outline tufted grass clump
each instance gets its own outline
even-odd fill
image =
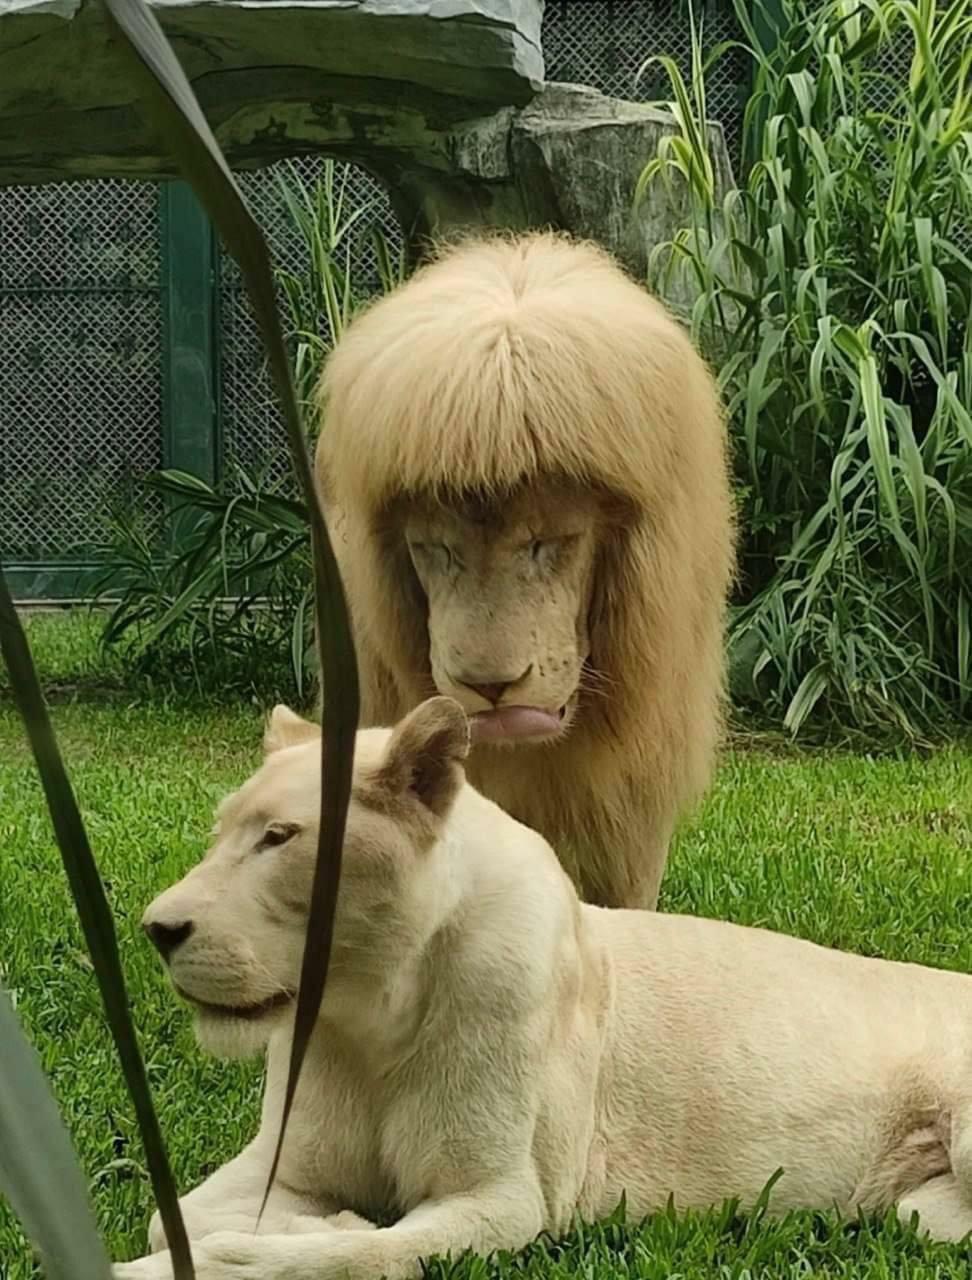
[[[652,260],[652,283],[663,290],[679,275],[698,297],[690,318],[694,334],[716,364],[730,411],[743,519],[742,578],[731,631],[735,700],[797,733],[858,731],[873,737],[931,738],[971,715],[972,696],[972,9],[962,0],[829,0],[817,7],[781,0],[775,38],[764,6],[736,0],[737,15],[755,64],[755,85],[744,116],[749,147],[738,189],[717,202],[706,146],[705,66],[698,41],[688,82],[667,59],[679,129],[644,171],[640,191],[674,178],[687,184],[689,217]]]

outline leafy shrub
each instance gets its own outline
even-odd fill
[[[664,291],[679,274],[698,297],[690,317],[695,336],[715,362],[731,413],[744,528],[741,589],[731,628],[735,696],[799,732],[812,726],[929,737],[968,712],[972,693],[970,606],[972,590],[972,14],[965,0],[830,0],[811,11],[797,0],[782,0],[778,43],[756,28],[748,0],[736,0],[737,15],[755,61],[755,84],[744,121],[751,148],[739,188],[718,202],[706,149],[705,67],[697,38],[690,82],[666,59],[679,129],[642,174],[641,192],[657,181],[685,183],[691,212],[687,224],[652,256],[652,284]]]
[[[288,163],[277,184],[292,227],[305,250],[306,269],[299,273],[278,267],[276,273],[289,316],[295,380],[299,400],[305,408],[311,408],[312,394],[329,350],[341,338],[354,313],[371,295],[392,290],[405,274],[404,246],[392,243],[376,222],[374,201],[352,204],[348,188],[351,169],[326,159],[319,177],[312,185],[305,182],[294,165]]]
[[[237,691],[281,699],[304,697],[309,662],[312,658],[312,567],[306,511],[280,484],[265,487],[237,467],[230,496],[183,472],[163,471],[147,478],[146,485],[168,499],[162,538],[136,511],[116,514],[108,541],[95,553],[101,565],[91,591],[109,604],[102,645],[123,649],[133,675],[203,690]]]

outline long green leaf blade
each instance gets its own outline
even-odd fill
[[[40,1060],[21,1029],[7,993],[0,989],[0,1131],[0,1191],[9,1201],[42,1258],[46,1280],[110,1280],[110,1264],[93,1219],[85,1181]]]
[[[175,1186],[158,1123],[132,1021],[118,951],[114,922],[87,835],[58,747],[24,631],[11,598],[4,573],[0,565],[0,648],[8,670],[13,698],[24,723],[40,778],[63,862],[129,1092],[133,1102],[154,1191],[172,1253],[176,1276],[192,1279],[194,1272]]]
[[[323,996],[329,961],[359,712],[357,665],[342,582],[316,491],[288,353],[280,321],[269,252],[261,230],[250,213],[182,69],[156,19],[144,0],[104,0],[120,47],[125,50],[148,115],[167,140],[181,168],[238,263],[264,343],[287,430],[292,460],[308,509],[315,569],[315,614],[321,654],[321,674],[326,710],[323,727],[320,832],[296,1008],[292,1048],[279,1135],[264,1199],[264,1206],[276,1172],[300,1070]]]

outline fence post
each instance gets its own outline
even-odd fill
[[[218,478],[219,449],[216,400],[215,295],[216,246],[212,226],[190,187],[180,180],[160,184],[160,214],[163,332],[163,466],[192,473],[212,485]]]

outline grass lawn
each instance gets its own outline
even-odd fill
[[[858,755],[737,750],[727,756],[705,809],[682,834],[664,885],[664,908],[771,926],[838,947],[972,971],[972,934],[967,926],[972,899],[972,752],[956,747],[925,758],[871,759]],[[202,1056],[137,923],[145,903],[193,862],[204,846],[215,800],[243,779],[259,759],[260,709],[128,700],[110,689],[94,699],[71,695],[70,684],[94,671],[89,628],[42,616],[30,625],[38,663],[53,679],[55,721],[113,906],[134,1013],[177,1180],[186,1190],[239,1150],[255,1128],[260,1090],[259,1066],[217,1063]],[[92,1196],[113,1257],[130,1257],[143,1250],[152,1201],[133,1118],[19,722],[0,686],[0,828],[4,866],[0,886],[0,981],[14,993],[20,1017],[42,1057],[90,1182]],[[723,1277],[838,1276],[872,1277],[968,1277],[972,1254],[967,1248],[926,1246],[892,1221],[841,1225],[827,1215],[796,1215],[781,1222],[736,1217],[730,1209],[691,1217],[663,1213],[642,1226],[611,1222],[495,1264],[493,1274],[515,1270],[541,1276]],[[24,1280],[34,1273],[28,1248],[6,1207],[0,1204],[0,1274],[4,1280]],[[462,1280],[485,1276],[483,1263],[461,1266]]]

